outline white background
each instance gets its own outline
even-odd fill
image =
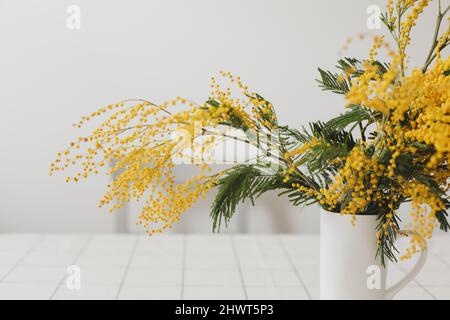
[[[151,0],[147,1],[75,0],[0,0],[0,125],[2,141],[0,145],[0,232],[113,232],[115,218],[96,207],[109,178],[98,177],[78,185],[66,185],[62,176],[48,177],[49,165],[56,153],[65,147],[68,141],[80,135],[71,125],[83,115],[124,98],[145,98],[160,102],[179,95],[201,102],[208,98],[210,77],[223,69],[239,75],[254,89],[273,102],[281,122],[298,128],[312,120],[325,120],[344,111],[342,100],[333,94],[321,92],[316,83],[317,67],[331,68],[339,57],[338,53],[347,37],[362,32],[373,32],[366,28],[367,7],[374,4],[384,7],[385,0],[319,0],[313,1],[281,0]],[[260,204],[236,220],[231,230],[255,232],[315,232],[318,228],[318,208],[291,208],[288,202],[272,194],[266,196]],[[436,9],[435,4],[427,10],[414,34],[412,50],[413,64],[422,64],[430,45]],[[185,215],[177,230],[208,233],[211,229],[207,202]],[[67,7],[73,3],[81,8],[81,30],[67,30]],[[365,57],[371,44],[369,40],[355,43],[347,55]]]

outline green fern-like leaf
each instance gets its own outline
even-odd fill
[[[318,68],[320,75],[321,79],[316,81],[319,81],[319,86],[325,91],[331,91],[338,94],[344,94],[348,93],[351,87],[351,79],[356,78],[362,75],[365,71],[365,65],[368,61],[361,61],[357,59],[351,58],[345,58],[338,61],[336,67],[341,73],[335,73]],[[377,73],[381,76],[386,73],[389,69],[389,64],[384,63],[377,61],[375,61],[371,64],[377,67]],[[345,77],[342,75],[347,75]]]
[[[450,201],[446,199],[440,199],[444,202],[446,209],[446,210],[443,210],[436,213],[436,217],[438,222],[440,226],[440,229],[446,232],[450,231],[450,225],[448,220],[448,216],[447,209],[448,211],[450,208]]]
[[[319,84],[323,91],[331,91],[338,94],[346,94],[350,89],[350,85],[341,75],[333,73],[324,70],[319,68],[319,72],[322,80],[318,80]]]
[[[322,122],[315,122],[310,124],[310,128],[309,133],[306,129],[304,136],[307,136],[309,141],[315,140],[316,144],[296,161],[296,165],[300,166],[306,164],[310,172],[314,174],[324,172],[326,175],[327,172],[334,172],[335,168],[331,166],[331,161],[335,159],[349,154],[356,144],[352,134],[346,131],[329,128]],[[327,176],[323,176],[321,180],[325,182],[328,180]]]
[[[274,175],[270,176],[262,174],[255,166],[247,166],[243,165],[232,168],[219,182],[218,192],[212,205],[211,214],[213,221],[213,231],[219,231],[223,220],[227,226],[233,216],[239,203],[243,202],[249,198],[252,202],[264,193],[271,190],[275,190],[283,187],[282,178],[278,175]]]
[[[367,121],[371,123],[381,116],[381,115],[373,113],[369,110],[360,106],[352,105],[349,111],[338,116],[328,121],[325,125],[325,129],[343,130],[351,125],[362,123],[363,121]]]
[[[362,61],[354,58],[345,58],[340,60],[339,60],[336,67],[344,73],[351,73],[352,78],[361,76],[365,70],[364,64],[366,64],[367,60]],[[383,63],[379,61],[375,61],[371,63],[377,67],[377,71],[380,76],[386,73],[389,69],[390,65],[386,63]]]

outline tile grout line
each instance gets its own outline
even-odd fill
[[[43,235],[39,235],[37,239],[29,248],[24,254],[22,257],[17,260],[17,261],[5,275],[0,279],[0,283],[2,283],[15,269],[15,268],[19,266],[23,261],[37,246],[43,239],[44,237]]]
[[[274,236],[276,237],[277,241],[281,247],[284,254],[287,258],[293,269],[299,280],[309,299],[309,300],[313,300],[311,295],[302,278],[299,272],[295,266],[294,262],[289,254],[282,241],[279,235]]]
[[[450,263],[449,263],[439,255],[435,253],[432,253],[432,257],[433,256],[443,263],[448,267],[450,267]],[[437,297],[434,296],[430,291],[426,290],[426,291],[430,293],[429,294],[435,298],[435,300],[438,300]]]
[[[184,298],[185,277],[186,269],[186,263],[187,235],[184,234],[182,240],[182,267],[181,274],[182,272],[181,285],[180,300],[183,300]]]
[[[422,289],[429,295],[434,299],[432,300],[438,300],[426,287],[426,286],[420,283],[417,279],[412,279],[414,280],[410,282],[412,282],[414,281],[418,286],[419,287]],[[407,270],[403,267],[399,266],[399,268],[406,274],[404,275],[408,274],[409,271]]]
[[[271,280],[271,284],[273,284],[269,287],[275,289],[277,293],[278,298],[279,297],[279,293],[278,290],[276,290],[279,286],[276,285],[274,277],[271,271],[274,269],[268,267],[266,257],[262,249],[262,245],[256,236],[255,235],[254,239],[257,250],[260,258],[263,260],[264,268],[260,270],[264,270],[269,276]]]
[[[130,268],[132,260],[134,257],[136,250],[140,237],[139,235],[135,235],[136,238],[133,246],[131,250],[129,259],[125,268],[125,273],[124,271],[123,277],[120,283],[119,288],[116,295],[116,299],[114,300],[118,300],[122,289],[124,285],[125,280]]]
[[[255,234],[252,238],[254,246],[254,247],[257,251],[258,257],[261,258],[264,267],[262,268],[257,268],[261,270],[266,270],[270,269],[267,264],[265,257],[261,249],[261,245],[256,235]],[[252,269],[250,268],[245,268],[248,269]]]
[[[187,287],[192,288],[204,287],[209,288],[241,288],[243,285],[233,285],[229,286],[227,285],[205,284],[191,284]],[[20,284],[43,285],[50,285],[55,283],[53,282],[37,282],[33,281],[29,282],[15,281],[8,281],[7,284]],[[145,288],[149,286],[154,286],[150,284],[128,284],[127,287],[141,288]],[[114,285],[110,283],[95,283],[93,282],[88,285],[103,287],[110,287]],[[252,288],[273,288],[273,286],[267,285],[262,284],[262,285],[253,284],[248,286]],[[157,287],[168,288],[180,288],[180,286],[172,284],[168,285],[164,284],[158,284]],[[277,287],[286,288],[298,288],[298,285],[280,285]],[[446,285],[441,286],[434,286],[436,287],[445,288],[450,287]],[[262,268],[258,270],[263,270]]]
[[[241,282],[244,293],[245,300],[248,300],[248,295],[246,286],[244,280],[242,269],[238,254],[234,236],[230,235],[232,236],[229,236],[231,241],[231,244],[236,261]]]
[[[432,253],[432,256],[436,257],[437,259],[443,263],[448,267],[450,268],[450,263],[449,263],[439,255],[434,253]]]
[[[92,236],[91,238],[90,235],[85,241],[85,242],[80,250],[75,257],[72,263],[72,265],[76,265],[77,262],[80,257],[85,251],[91,241]],[[61,287],[64,281],[67,277],[66,273],[59,282],[50,297],[49,300],[53,300],[57,292]]]

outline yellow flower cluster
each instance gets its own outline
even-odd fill
[[[377,214],[380,220],[377,241],[383,249],[392,244],[399,230],[396,213],[402,202],[411,201],[413,210],[411,229],[421,236],[412,238],[412,246],[404,257],[408,258],[421,248],[420,238],[430,239],[439,214],[445,211],[450,178],[448,167],[450,143],[450,59],[441,57],[441,49],[450,44],[450,26],[441,36],[438,31],[425,66],[407,73],[407,48],[411,41],[411,32],[419,16],[432,0],[388,0],[387,13],[382,17],[397,45],[396,51],[391,50],[383,36],[376,36],[367,61],[362,61],[362,68],[352,60],[342,65],[345,73],[336,79],[345,89],[351,85],[345,97],[348,106],[356,107],[368,117],[355,124],[352,130],[359,125],[361,139],[356,141],[351,131],[328,129],[320,124],[312,128],[314,133],[307,135],[279,126],[273,105],[261,96],[248,90],[239,77],[235,77],[228,72],[220,72],[221,79],[239,90],[224,89],[216,78],[212,78],[210,98],[206,103],[199,105],[179,97],[159,105],[146,100],[125,100],[98,110],[74,125],[80,129],[88,122],[108,114],[108,118],[89,135],[78,138],[51,163],[51,174],[67,170],[72,165],[79,170],[67,178],[67,182],[77,182],[99,172],[102,167],[109,167],[107,173],[115,176],[100,204],[114,210],[133,200],[145,202],[138,221],[151,234],[167,229],[180,219],[180,215],[222,181],[225,171],[212,174],[204,156],[223,135],[220,130],[223,126],[247,132],[245,143],[261,148],[260,133],[280,144],[270,150],[262,150],[264,155],[281,164],[277,171],[268,173],[273,179],[261,180],[277,183],[276,188],[288,189],[294,204],[317,202],[328,210],[348,215]],[[173,159],[184,155],[186,150],[196,150],[192,156],[193,163],[197,163],[198,171],[185,181],[176,183]],[[385,66],[375,60],[381,47],[387,49],[391,62]],[[300,171],[305,164],[308,168],[309,176]],[[439,24],[444,17],[440,11],[438,18]],[[365,135],[366,130],[372,130],[371,135]]]
[[[385,175],[386,166],[378,164],[377,160],[366,155],[362,145],[354,148],[350,154],[345,159],[345,165],[339,171],[335,178],[335,181],[326,189],[321,189],[317,198],[320,204],[328,208],[332,211],[337,209],[342,214],[350,214],[355,215],[364,213],[369,203],[374,202],[381,204],[385,197],[378,189],[379,177]],[[348,199],[345,199],[349,193],[352,196]],[[337,208],[338,205],[343,207]]]
[[[288,183],[292,175],[296,173],[297,168],[302,161],[301,156],[312,149],[321,143],[317,140],[313,138],[310,142],[306,143],[299,147],[291,150],[289,150],[284,153],[284,157],[285,161],[289,164],[288,168],[284,171],[284,178],[283,182]],[[305,189],[305,187],[296,184],[292,184],[294,188],[298,188],[298,190],[302,192],[306,190],[309,192],[313,192],[313,190]]]
[[[400,31],[400,35],[398,40],[399,50],[402,59],[406,59],[405,52],[406,48],[410,45],[411,39],[410,35],[413,27],[415,26],[420,14],[423,13],[425,7],[427,7],[431,0],[423,0],[419,1],[415,0],[403,0],[405,1],[400,1],[400,5],[399,5],[402,10],[407,10],[412,8],[412,12],[408,15],[406,21],[401,23]],[[414,4],[418,1],[417,5]]]
[[[445,210],[445,207],[441,200],[425,185],[413,181],[403,184],[403,195],[411,198],[412,207],[411,218],[412,216],[412,221],[408,227],[414,231],[424,239],[427,240],[431,238],[436,224],[436,211]],[[402,258],[407,259],[409,258],[423,247],[420,237],[414,236],[411,240],[411,246]]]
[[[401,154],[414,155],[415,165],[426,163],[424,172],[438,181],[442,192],[447,192],[450,175],[448,168],[450,145],[450,77],[443,74],[450,69],[450,58],[441,60],[440,49],[448,40],[448,30],[440,39],[435,51],[436,61],[431,70],[415,69],[409,75],[405,75],[406,48],[410,43],[411,30],[418,18],[430,1],[397,1],[398,16],[394,17],[393,1],[388,1],[388,17],[392,23],[399,20],[405,11],[412,9],[405,22],[401,22],[396,39],[398,46],[398,53],[390,52],[392,59],[388,72],[382,75],[378,71],[377,66],[373,63],[380,40],[376,40],[370,54],[370,62],[366,62],[364,74],[353,81],[351,89],[346,97],[349,104],[360,105],[383,114],[382,118],[377,121],[377,137],[362,149],[375,148],[373,158],[368,158],[360,148],[354,150],[345,160],[345,165],[332,185],[319,196],[321,203],[330,207],[342,201],[342,196],[352,190],[352,199],[340,212],[345,213],[362,213],[370,202],[385,203],[391,195],[393,204],[401,197],[412,200],[413,208],[413,222],[410,227],[425,239],[431,238],[436,222],[436,213],[445,209],[445,205],[430,188],[413,177],[408,180],[396,173],[397,159]],[[401,186],[391,188],[392,194],[382,195],[378,192],[377,176],[387,176],[401,182]],[[386,152],[390,152],[389,164],[385,169],[380,166],[376,169],[376,159]],[[419,238],[414,237],[410,248],[404,258],[408,258],[421,247]],[[421,149],[426,148],[433,152],[424,153]],[[357,190],[362,190],[360,198]]]
[[[246,99],[232,97],[231,88],[223,89],[213,77],[211,86],[212,90],[209,102],[202,105],[198,105],[179,97],[159,105],[145,100],[125,100],[117,104],[110,105],[82,118],[75,126],[80,128],[88,122],[108,113],[109,117],[103,122],[88,136],[79,138],[69,144],[67,149],[59,153],[57,158],[51,165],[50,174],[66,170],[71,166],[79,167],[76,173],[67,177],[67,182],[77,182],[99,172],[102,167],[109,166],[107,173],[115,178],[108,186],[108,190],[100,202],[100,206],[108,205],[110,212],[133,200],[145,202],[137,223],[144,226],[149,234],[162,231],[180,219],[180,214],[192,206],[198,199],[203,197],[217,183],[221,173],[207,175],[211,170],[207,164],[198,164],[198,174],[178,184],[175,179],[173,158],[181,155],[186,148],[198,147],[196,140],[204,135],[206,131],[212,130],[225,123],[236,121],[245,128],[255,128],[261,125],[274,123],[275,119],[272,105],[263,99],[250,94],[239,78],[235,78],[229,73],[221,72],[222,76],[238,86]],[[202,145],[201,155],[209,148],[214,147],[213,136],[209,144]],[[254,112],[250,113],[245,110],[253,106]]]

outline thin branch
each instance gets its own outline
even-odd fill
[[[441,1],[439,1],[439,10],[437,18],[436,23],[435,31],[431,48],[430,49],[429,53],[425,61],[424,68],[423,66],[422,70],[425,74],[429,66],[435,58],[437,54],[435,54],[439,40],[438,41],[441,26],[443,19],[450,9],[450,4],[442,13],[441,5]],[[446,45],[438,49],[442,50]]]

